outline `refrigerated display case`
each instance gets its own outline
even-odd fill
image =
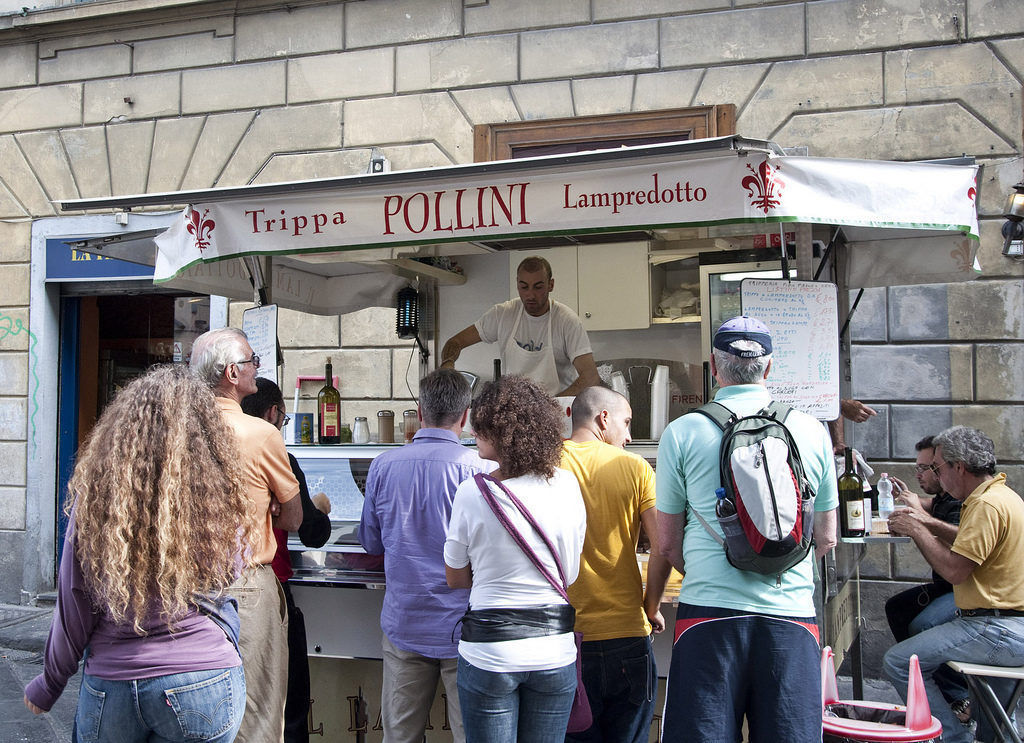
[[[750,251],[731,251],[700,254],[699,274],[701,323],[701,357],[706,359],[710,356],[714,331],[725,321],[742,313],[741,296],[741,281],[746,278],[783,278],[782,263],[777,250],[754,250]],[[710,373],[709,363],[704,361],[704,400],[712,400],[717,387]],[[797,278],[797,271],[792,265],[789,270],[789,278]]]

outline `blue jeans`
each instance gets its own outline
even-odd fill
[[[909,630],[911,635],[918,634],[933,627],[950,621],[956,618],[956,607],[953,593],[949,592],[931,600],[909,623]]]
[[[951,621],[956,618],[956,607],[953,593],[949,592],[933,599],[909,622],[909,630],[912,636],[918,634],[935,626]],[[951,704],[968,697],[968,689],[966,681],[961,674],[942,664],[935,672],[934,679],[945,700]]]
[[[655,660],[649,636],[582,642],[583,678],[595,723],[583,733],[567,734],[565,740],[577,743],[597,743],[604,740],[610,743],[646,743],[649,739],[654,710],[657,680]]]
[[[460,657],[458,662],[457,685],[467,743],[558,743],[564,739],[576,687],[576,672],[575,663],[557,669],[520,672],[493,672],[477,668]]]
[[[904,700],[907,696],[910,656],[917,654],[932,715],[943,724],[943,743],[969,743],[973,738],[969,728],[959,722],[941,694],[933,678],[933,672],[947,661],[953,660],[1000,666],[1024,666],[1024,618],[1008,617],[969,617],[960,618],[932,627],[892,647],[884,656],[883,665],[884,671]],[[1002,702],[1008,701],[1015,680],[989,679],[992,689]],[[989,740],[992,732],[983,714],[976,714],[978,721],[978,740]]]
[[[110,681],[85,674],[82,680],[78,707],[75,720],[76,743],[183,743],[187,741],[205,741],[209,743],[232,743],[245,710],[245,681],[242,666],[233,668],[189,672],[131,681]]]

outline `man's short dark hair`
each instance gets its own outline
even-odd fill
[[[458,422],[471,403],[472,399],[470,384],[460,372],[449,369],[438,369],[425,376],[419,383],[419,403],[425,427],[448,427]]]
[[[925,437],[915,444],[915,451],[919,452],[928,449],[934,449],[934,436],[930,435]]]
[[[241,402],[242,409],[246,414],[256,417],[263,418],[265,414],[272,406],[277,405],[283,409],[284,405],[283,395],[277,384],[271,380],[263,377],[256,377],[257,392],[244,397]]]
[[[547,280],[553,279],[552,269],[550,264],[545,258],[538,256],[530,256],[521,261],[517,269],[517,276],[522,271],[529,273],[533,273],[542,269],[546,272]]]
[[[573,428],[575,429],[591,422],[599,415],[601,411],[607,409],[611,412],[613,407],[628,401],[623,395],[602,384],[584,388],[574,399],[571,407]]]

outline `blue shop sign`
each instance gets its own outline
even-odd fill
[[[72,281],[120,280],[152,278],[154,271],[152,267],[144,265],[88,253],[73,249],[63,239],[46,239],[46,281],[59,282]]]

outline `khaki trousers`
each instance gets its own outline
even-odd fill
[[[384,634],[382,641],[383,658],[382,717],[384,732],[383,743],[422,743],[429,714],[437,689],[439,680],[443,680],[447,698],[448,719],[454,743],[464,743],[465,739],[456,681],[457,658],[432,658],[396,648]],[[436,729],[440,728],[443,721],[435,720],[431,725]]]
[[[270,565],[262,565],[243,574],[228,591],[238,600],[241,626],[239,644],[246,680],[246,709],[236,739],[236,743],[279,743],[283,740],[285,707],[288,675],[288,616],[285,598],[279,582]]]

